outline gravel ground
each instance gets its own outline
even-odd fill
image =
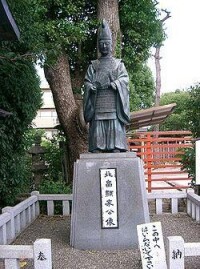
[[[52,242],[53,256],[53,268],[56,269],[119,269],[123,268],[128,269],[142,269],[139,250],[101,251],[89,251],[79,250],[71,248],[69,244],[70,238],[70,217],[56,216],[53,217],[41,216],[33,222],[15,241],[14,244],[32,244],[38,238],[51,238]],[[200,242],[200,225],[194,221],[184,213],[181,213],[174,215],[167,213],[162,215],[151,215],[151,221],[161,221],[163,230],[164,240],[165,240],[167,236],[179,235],[183,237],[186,242]],[[185,257],[185,269],[200,269],[200,256],[198,257]],[[29,269],[33,268],[33,267],[30,261],[23,261],[21,264],[22,268]],[[0,265],[0,269],[4,268]]]

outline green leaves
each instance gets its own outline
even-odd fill
[[[161,97],[160,101],[160,105],[165,105],[173,103],[176,103],[176,107],[172,114],[160,125],[160,130],[168,131],[173,130],[188,130],[189,128],[188,121],[186,120],[186,116],[187,104],[189,100],[189,92],[187,91],[182,90],[177,90],[174,92],[164,93]]]
[[[185,107],[185,118],[181,120],[186,122],[188,125],[188,129],[192,131],[193,137],[198,138],[200,137],[200,83],[197,84],[189,88],[188,93],[189,97]],[[195,188],[195,192],[199,195],[199,186],[195,184],[195,174],[196,170],[195,161],[195,148],[194,146],[192,147],[184,150],[184,154],[182,157],[181,163],[183,164],[183,169],[187,171],[189,175],[192,178],[191,185]]]
[[[39,86],[39,80],[36,74],[35,68],[31,62],[27,60],[17,59],[18,54],[13,51],[10,54],[8,46],[8,54],[6,54],[6,50],[1,47],[0,52],[1,57],[0,62],[0,108],[13,113],[9,117],[0,119],[0,199],[0,203],[7,205],[14,204],[16,195],[20,192],[23,192],[24,188],[29,180],[31,175],[29,161],[25,151],[26,147],[26,142],[24,138],[24,134],[27,130],[33,119],[36,115],[37,111],[41,104],[41,92]]]
[[[129,72],[130,81],[130,111],[134,111],[151,107],[153,104],[153,95],[155,87],[154,86],[154,82],[152,74],[150,68],[145,65],[140,65],[136,71]]]
[[[200,137],[200,84],[196,84],[195,86],[191,86],[188,90],[177,90],[173,92],[166,93],[161,96],[160,105],[164,105],[172,103],[176,103],[177,105],[173,114],[169,116],[161,126],[160,125],[161,130],[191,130],[193,134],[194,137]]]
[[[45,148],[45,152],[44,157],[45,161],[48,165],[48,171],[46,177],[48,180],[52,180],[56,181],[64,179],[63,178],[63,173],[62,169],[63,169],[62,165],[62,161],[64,154],[64,152],[62,148],[60,148],[60,145],[61,141],[65,141],[64,136],[57,134],[59,135],[55,135],[52,139],[44,139],[46,140],[42,142],[42,146]]]
[[[82,78],[90,60],[96,58],[96,30],[98,26],[97,17],[97,1],[91,0],[80,0],[76,1],[70,0],[56,0],[52,1],[48,0],[25,0],[14,1],[8,0],[17,22],[21,30],[21,38],[20,45],[24,44],[28,50],[35,54],[39,59],[42,54],[46,64],[51,64],[55,62],[61,51],[65,50],[68,55],[70,63],[72,78],[79,73]],[[164,32],[161,24],[159,20],[159,11],[156,6],[156,1],[150,0],[143,1],[123,0],[119,2],[119,13],[122,36],[122,54],[120,44],[118,44],[116,53],[117,57],[122,57],[125,62],[127,69],[129,73],[137,72],[140,67],[149,56],[149,48],[155,44],[157,44],[164,39]],[[79,78],[74,79],[79,81]]]
[[[187,118],[186,118],[189,123],[189,128],[192,132],[194,137],[198,138],[199,136],[200,138],[200,83],[199,83],[194,86],[191,86],[189,90],[189,99],[187,105]]]
[[[61,0],[52,1],[42,0],[19,0],[14,3],[10,0],[9,2],[21,31],[21,36],[20,43],[26,44],[28,50],[30,50],[37,55],[43,54],[48,56],[47,60],[50,62],[58,56],[61,50],[65,49],[71,58],[75,58],[74,54],[78,52],[78,46],[81,42],[85,42],[88,37],[94,29],[94,18],[96,3],[92,0],[88,1],[82,0],[77,1],[67,0],[69,1]],[[76,51],[72,48],[76,45]],[[96,28],[96,21],[95,26]]]
[[[182,170],[186,171],[188,174],[188,176],[192,178],[191,183],[192,187],[194,185],[195,181],[195,148],[193,147],[189,148],[184,149],[184,154],[182,155],[181,156]]]
[[[149,56],[149,51],[150,47],[154,45],[162,42],[165,38],[164,31],[160,22],[159,17],[159,11],[156,7],[155,1],[149,0],[145,1],[127,0],[119,1],[120,20],[124,46],[123,47],[123,57],[129,68],[133,65],[135,66],[144,62]]]

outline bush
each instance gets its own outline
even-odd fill
[[[72,187],[68,185],[67,187],[66,183],[60,180],[55,182],[56,181],[50,180],[46,180],[42,182],[39,188],[39,192],[42,194],[71,194],[72,192]],[[62,214],[62,201],[55,201],[54,204],[54,213],[58,215]],[[46,203],[47,202],[41,202],[40,205],[41,212],[44,214],[47,214]]]
[[[9,59],[3,57],[0,60],[0,87],[1,91],[0,100],[0,108],[12,113],[9,117],[0,119],[0,206],[11,205],[15,204],[15,199],[18,194],[25,191],[27,186],[28,186],[31,175],[30,164],[30,159],[26,152],[27,146],[26,133],[41,104],[41,91],[39,85],[39,80],[34,67],[32,63],[27,60],[21,60],[9,61]],[[0,52],[3,53],[1,46],[0,47]]]
[[[66,185],[66,183],[60,180],[58,181],[49,180],[47,179],[42,182],[39,187],[39,192],[45,194],[70,194],[72,193],[72,189],[71,185]]]
[[[195,148],[193,147],[189,148],[184,149],[184,154],[180,156],[182,157],[181,161],[182,165],[183,165],[182,170],[186,171],[188,174],[188,176],[192,178],[191,182],[191,186],[194,186],[195,182]]]
[[[49,180],[58,181],[63,179],[63,172],[62,161],[64,154],[64,150],[60,146],[61,141],[65,142],[65,138],[62,134],[58,133],[59,134],[54,135],[51,139],[47,138],[44,139],[41,144],[44,149],[45,149],[44,160],[48,167],[48,170],[45,177],[46,179],[48,178]]]

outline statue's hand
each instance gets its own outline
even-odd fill
[[[97,89],[96,86],[92,85],[90,88],[90,89],[92,93],[96,93]]]
[[[117,87],[115,83],[113,82],[111,82],[110,86],[111,86],[113,90],[117,90]]]

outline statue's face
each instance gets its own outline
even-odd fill
[[[102,55],[105,56],[111,53],[112,49],[112,44],[111,40],[100,40],[99,43],[99,50]]]

